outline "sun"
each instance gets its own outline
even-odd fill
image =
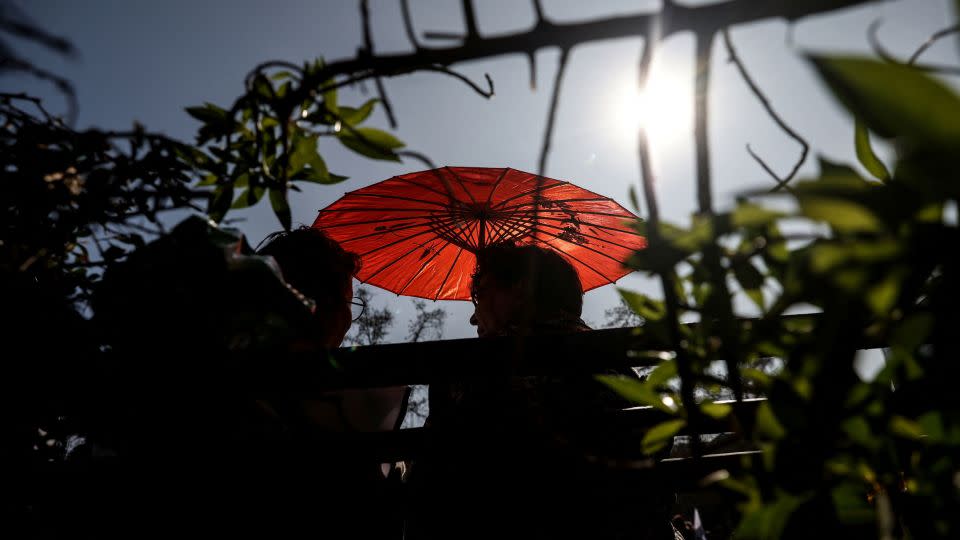
[[[658,154],[669,152],[691,141],[693,126],[693,107],[692,82],[681,78],[677,74],[655,70],[651,73],[646,90],[640,92],[635,81],[617,86],[621,89],[616,99],[612,100],[610,114],[613,118],[617,138],[635,144],[638,131],[641,127],[645,128],[652,151]]]

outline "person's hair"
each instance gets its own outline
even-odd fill
[[[510,242],[504,242],[488,246],[476,252],[477,262],[472,278],[471,292],[476,296],[476,287],[481,277],[485,276],[497,286],[507,288],[520,284],[524,284],[524,301],[531,303],[531,316],[536,318],[554,316],[562,314],[579,317],[582,311],[583,291],[581,282],[574,267],[558,253],[554,250],[530,244],[520,245]]]
[[[341,301],[343,297],[343,290],[360,268],[360,258],[355,254],[345,250],[322,230],[306,226],[289,231],[279,231],[267,236],[258,248],[258,254],[272,256],[276,261],[286,282],[301,293],[322,305],[329,306]]]

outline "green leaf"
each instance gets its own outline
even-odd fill
[[[731,261],[735,277],[745,290],[758,289],[762,287],[765,279],[763,274],[748,260],[741,258],[735,258]]]
[[[636,186],[630,185],[628,189],[628,197],[631,204],[632,208],[635,212],[639,214],[640,210],[639,209],[640,207],[635,187]]]
[[[688,252],[693,252],[698,251],[712,240],[713,234],[713,225],[712,220],[708,217],[693,215],[691,227],[689,230],[663,222],[660,224],[662,236],[675,247]]]
[[[644,436],[641,442],[641,445],[644,453],[651,454],[657,452],[671,442],[673,437],[683,429],[686,425],[686,419],[674,419],[663,422],[652,427]]]
[[[661,386],[671,379],[677,376],[677,365],[675,360],[671,359],[660,362],[648,375],[645,381],[647,385],[653,388],[657,388]]]
[[[232,204],[231,209],[243,209],[255,205],[262,197],[266,190],[263,186],[253,186],[255,187],[245,189],[236,199]]]
[[[255,94],[261,98],[267,100],[272,100],[274,96],[273,87],[268,78],[261,74],[258,74],[253,81],[252,88]]]
[[[732,412],[732,405],[725,403],[707,402],[700,405],[700,407],[703,413],[712,418],[719,420],[726,418]]]
[[[747,296],[761,311],[766,311],[766,306],[765,299],[763,290],[758,288],[759,289],[745,289],[744,292]]]
[[[736,209],[732,212],[731,218],[733,227],[754,227],[768,224],[784,216],[784,213],[766,209],[754,203],[749,202],[745,202],[738,205]]]
[[[775,501],[745,515],[740,524],[735,534],[734,538],[772,540],[781,538],[786,529],[791,516],[807,498],[781,493]]]
[[[871,308],[875,314],[881,316],[887,314],[892,309],[895,304],[900,292],[902,277],[902,272],[896,271],[891,271],[881,282],[870,289],[867,294],[867,303]]]
[[[924,434],[923,430],[919,423],[902,416],[896,415],[891,418],[890,423],[890,429],[892,433],[901,437],[909,439],[918,440],[923,438]]]
[[[206,124],[220,124],[224,122],[228,119],[228,111],[214,104],[207,102],[203,106],[189,107],[185,108],[186,112],[192,117]]]
[[[339,115],[338,97],[336,87],[326,91],[322,95],[325,110]],[[323,83],[323,86],[331,86],[335,84],[335,82],[332,78]]]
[[[842,427],[852,441],[867,449],[874,450],[880,447],[880,439],[873,436],[870,426],[863,416],[856,416],[848,419],[842,423]]]
[[[653,407],[667,413],[672,414],[676,413],[676,408],[669,406],[663,401],[663,397],[649,385],[636,379],[622,376],[608,375],[597,375],[595,378],[600,382],[608,387],[616,393],[631,402],[641,405],[645,405]]]
[[[862,484],[849,482],[845,482],[831,491],[831,497],[837,516],[842,523],[852,525],[866,525],[876,521],[876,512],[869,502],[867,491]]]
[[[395,150],[404,146],[403,142],[387,132],[375,128],[362,127],[358,128],[344,128],[336,135],[342,144],[353,151],[370,158],[375,159],[394,161],[401,161]]]
[[[289,166],[291,171],[290,180],[301,180],[325,184],[332,183],[326,164],[318,152],[318,135],[304,135],[296,131],[292,137],[293,150],[290,155]]]
[[[662,319],[666,312],[663,302],[654,300],[640,293],[635,292],[620,288],[616,288],[621,297],[633,311],[645,319],[651,321],[656,321]]]
[[[294,78],[294,74],[289,71],[284,70],[275,73],[269,77],[273,80],[278,81],[285,80]]]
[[[879,220],[865,206],[846,200],[814,196],[800,196],[799,201],[803,214],[811,219],[825,222],[838,231],[846,233],[861,232],[877,232],[881,227]]]
[[[923,433],[928,437],[931,442],[936,443],[944,440],[945,434],[942,412],[937,411],[930,411],[920,416],[917,421]]]
[[[875,177],[882,181],[887,181],[890,176],[888,170],[884,164],[875,153],[871,145],[867,128],[858,118],[855,122],[855,142],[856,154],[861,164]]]
[[[954,92],[941,82],[913,67],[864,58],[835,56],[809,56],[810,60],[836,96],[856,117],[861,118],[867,127],[883,137],[905,136],[919,143],[955,146],[960,140],[960,101]]]
[[[216,222],[221,221],[228,211],[232,203],[234,190],[232,184],[226,184],[220,186],[215,190],[208,206],[208,214],[211,219]]]
[[[208,174],[200,181],[196,184],[198,187],[202,187],[214,185],[217,183],[218,179],[217,175],[212,174]]]
[[[339,115],[342,121],[347,124],[353,126],[359,124],[368,118],[372,112],[375,105],[380,100],[373,98],[366,101],[360,108],[344,107],[340,107]]]
[[[759,433],[765,435],[771,439],[781,439],[786,435],[786,431],[773,412],[768,402],[763,402],[758,406],[756,414],[756,428]]]
[[[290,230],[292,221],[290,208],[287,199],[285,189],[270,188],[269,195],[271,205],[276,216],[285,230]]]
[[[924,343],[925,343],[933,329],[934,319],[933,315],[929,313],[917,313],[909,316],[902,321],[893,332],[890,345],[894,348],[902,350],[906,352],[911,352]]]

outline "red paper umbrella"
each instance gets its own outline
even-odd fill
[[[503,241],[540,245],[557,251],[576,268],[585,291],[611,283],[630,272],[623,264],[634,251],[646,247],[646,239],[630,228],[628,221],[637,217],[616,202],[566,182],[507,168],[446,167],[394,177],[349,193],[320,212],[313,226],[322,229],[346,249],[362,257],[362,268],[356,277],[361,281],[396,293],[429,299],[464,300],[470,299],[470,278],[475,265],[477,248]]]

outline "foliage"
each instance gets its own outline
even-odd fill
[[[876,179],[862,178],[853,168],[821,159],[819,176],[794,183],[789,194],[746,196],[731,212],[695,217],[691,229],[663,225],[661,241],[634,256],[634,267],[653,273],[666,273],[676,278],[676,289],[667,292],[680,308],[673,321],[658,301],[627,292],[623,298],[647,323],[638,332],[668,336],[677,331],[676,350],[685,353],[657,369],[643,382],[608,378],[603,380],[625,396],[673,415],[650,431],[643,445],[653,453],[681,428],[695,429],[704,417],[734,417],[741,435],[763,452],[721,483],[742,499],[743,518],[736,538],[871,537],[892,538],[952,538],[960,534],[956,516],[960,506],[960,406],[954,389],[960,374],[957,306],[960,295],[957,223],[946,216],[957,209],[960,138],[960,95],[919,69],[861,58],[812,56],[808,59],[832,91],[858,121],[855,140],[857,155]],[[745,380],[769,398],[752,413],[748,408],[688,402],[656,372],[683,360],[691,373],[681,382],[703,388],[719,384],[731,394],[743,393]],[[854,370],[855,352],[870,342],[887,345],[886,365],[873,381],[861,381]],[[721,293],[730,281],[755,302],[762,316],[747,324],[722,319],[733,299]],[[870,148],[868,131],[896,142],[897,162],[888,169]],[[768,197],[789,197],[796,204],[793,212],[772,211]],[[781,226],[787,220],[809,224],[807,235],[784,235]],[[754,369],[757,359],[779,357],[784,367],[776,372]],[[789,307],[815,305],[821,313],[804,317],[784,317]],[[734,376],[718,380],[709,368],[717,359],[726,362]],[[678,317],[699,314],[701,324],[682,326]],[[707,265],[710,250],[720,250],[720,266]]]
[[[339,104],[337,88],[341,85],[332,79],[324,81],[320,88],[306,87],[304,81],[315,79],[324,67],[320,59],[299,66],[282,63],[283,70],[256,69],[247,76],[247,91],[228,110],[211,103],[185,109],[189,114],[202,123],[188,160],[204,178],[199,184],[215,188],[207,210],[212,219],[219,222],[230,210],[254,206],[267,194],[276,217],[285,229],[290,229],[291,222],[288,193],[300,189],[294,182],[333,184],[348,178],[329,171],[319,151],[319,141],[325,137],[332,137],[351,150],[371,159],[401,161],[396,151],[405,144],[384,130],[360,125],[371,116],[379,100],[371,98],[357,108]]]

